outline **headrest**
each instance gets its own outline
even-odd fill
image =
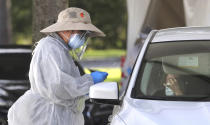
[[[162,58],[162,64],[164,72],[168,74],[184,74],[201,75],[210,76],[210,53],[197,53],[195,54],[176,55],[168,56]]]

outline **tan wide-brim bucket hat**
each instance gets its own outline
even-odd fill
[[[104,33],[91,23],[91,19],[88,12],[82,9],[74,7],[72,7],[64,10],[59,13],[58,18],[56,23],[51,25],[40,31],[40,32],[48,34],[49,33],[62,31],[77,30],[86,30],[90,31],[90,32],[89,36],[92,37],[100,36],[104,37],[105,35]]]

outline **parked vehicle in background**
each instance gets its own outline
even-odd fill
[[[8,110],[13,103],[27,90],[28,90],[30,85],[29,82],[28,75],[29,67],[31,59],[31,47],[29,46],[8,45],[7,45],[1,45],[0,48],[0,124],[2,125],[6,125],[7,123],[7,114]]]
[[[184,27],[182,28],[175,28],[160,30],[153,30],[149,35],[145,42],[141,51],[139,54],[126,89],[126,93],[120,97],[117,83],[113,82],[101,83],[91,86],[90,91],[90,99],[95,102],[116,105],[110,120],[110,125],[179,125],[196,125],[200,124],[205,125],[210,124],[209,115],[210,117],[210,34],[210,27]],[[169,76],[174,76],[170,78]]]

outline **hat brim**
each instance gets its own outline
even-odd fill
[[[97,27],[90,23],[84,24],[86,23],[81,23],[65,22],[58,22],[56,23],[51,25],[41,30],[40,32],[45,33],[49,33],[62,31],[75,30],[86,30],[90,31],[90,32],[89,36],[91,37],[95,37],[99,36],[104,37],[105,35],[102,31],[97,28]]]

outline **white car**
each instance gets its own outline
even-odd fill
[[[110,104],[116,105],[110,123],[112,125],[210,125],[210,27],[185,27],[181,28],[175,28],[151,31],[137,59],[125,93],[119,97],[118,87],[116,82],[101,83],[91,86],[89,96],[95,102]]]

